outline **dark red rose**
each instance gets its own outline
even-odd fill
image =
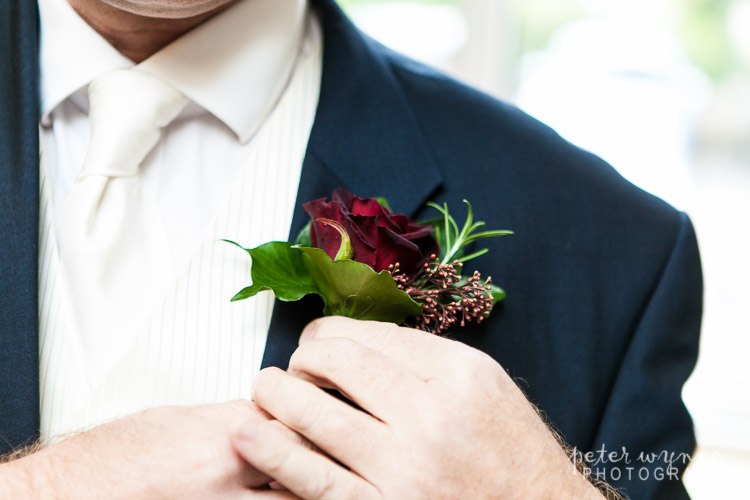
[[[341,236],[335,227],[323,222],[316,222],[316,219],[327,219],[340,223],[346,230],[351,240],[354,260],[368,265],[377,271],[387,269],[389,265],[399,263],[402,270],[407,273],[424,262],[430,255],[439,253],[439,247],[434,237],[432,227],[415,223],[402,214],[393,213],[381,205],[373,198],[362,199],[343,189],[334,190],[331,202],[320,199],[304,204],[304,210],[312,218],[311,231],[312,246],[323,249],[333,260],[338,252],[341,242]]]

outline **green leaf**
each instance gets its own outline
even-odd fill
[[[378,273],[367,265],[350,260],[333,261],[324,251],[316,248],[299,248],[303,255],[303,260],[325,303],[324,315],[340,315],[359,319],[392,322],[400,325],[407,317],[421,316],[423,308],[411,299],[407,294],[398,288],[391,275],[385,270]]]
[[[486,231],[481,233],[477,233],[470,236],[465,240],[465,244],[468,244],[476,240],[486,238],[501,236],[514,235],[513,231],[505,230],[494,230],[490,231]]]
[[[493,305],[494,305],[503,300],[506,296],[506,292],[501,288],[493,283],[490,283],[491,290],[490,291],[493,297]]]
[[[272,290],[278,299],[284,301],[296,301],[309,294],[317,294],[323,299],[325,306],[324,315],[340,315],[358,319],[390,322],[401,324],[407,318],[422,315],[422,306],[415,302],[404,292],[398,288],[390,273],[384,270],[378,273],[367,265],[350,260],[333,261],[322,249],[303,247],[286,242],[270,242],[253,249],[246,249],[231,241],[224,240],[237,246],[248,252],[252,259],[251,277],[252,285],[243,289],[233,297],[232,302],[251,297],[264,290]]]
[[[302,229],[299,233],[295,241],[295,244],[304,247],[312,247],[311,234],[311,227],[312,221],[308,221],[308,222]]]
[[[391,206],[390,205],[386,198],[382,197],[377,197],[376,200],[381,206],[385,208],[389,211],[392,212]]]
[[[486,247],[483,249],[475,252],[471,254],[464,256],[462,256],[456,260],[463,263],[480,256],[483,255],[489,251]]]
[[[445,253],[446,244],[444,236],[444,218],[441,216],[419,221],[419,224],[424,225],[432,226],[434,230],[434,237],[438,244],[440,251],[440,258],[444,257]]]
[[[251,297],[264,290],[272,290],[278,299],[284,301],[296,301],[311,293],[319,293],[318,289],[302,259],[302,254],[298,248],[287,242],[270,242],[253,249],[243,249],[248,252],[252,259],[251,275],[253,284],[236,294],[231,300],[236,301]],[[229,242],[238,246],[235,242]]]

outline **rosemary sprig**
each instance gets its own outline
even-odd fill
[[[441,212],[442,216],[425,222],[435,227],[435,235],[441,250],[440,265],[446,265],[457,260],[462,263],[483,255],[488,251],[487,247],[464,256],[463,250],[466,246],[480,239],[500,236],[511,235],[513,231],[503,230],[489,230],[476,232],[485,226],[485,222],[481,221],[474,222],[472,206],[465,198],[464,202],[467,206],[467,217],[460,231],[455,220],[450,213],[447,204],[439,205],[431,201],[427,205]]]

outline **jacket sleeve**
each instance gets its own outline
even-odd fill
[[[595,439],[595,450],[628,452],[616,462],[592,464],[592,472],[606,470],[606,481],[634,500],[677,500],[689,498],[682,482],[682,475],[695,449],[695,440],[691,418],[681,398],[683,385],[693,369],[697,360],[702,312],[703,283],[699,252],[693,227],[686,214],[681,214],[681,226],[670,256],[637,324],[622,362]],[[597,453],[591,463],[600,458]]]

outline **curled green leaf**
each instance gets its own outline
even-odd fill
[[[303,259],[325,303],[324,315],[341,315],[358,319],[384,321],[400,324],[407,318],[421,315],[422,307],[410,298],[408,294],[399,289],[388,271],[376,272],[367,265],[351,260],[332,261],[323,250],[315,248],[298,248],[303,254]]]
[[[272,290],[278,299],[284,301],[296,301],[310,294],[317,294],[324,300],[324,315],[340,315],[359,319],[392,322],[400,325],[406,318],[422,315],[422,306],[411,299],[408,294],[398,288],[392,276],[386,271],[376,272],[367,265],[346,259],[334,261],[321,249],[295,245],[287,242],[270,242],[253,249],[246,249],[229,240],[225,240],[245,250],[252,258],[251,275],[253,282],[233,297],[232,301],[242,300],[251,297],[264,290]]]
[[[315,221],[332,227],[338,232],[341,238],[340,246],[338,252],[333,260],[337,261],[347,259],[351,259],[353,256],[353,249],[349,235],[345,227],[340,222],[325,218],[316,218]]]

